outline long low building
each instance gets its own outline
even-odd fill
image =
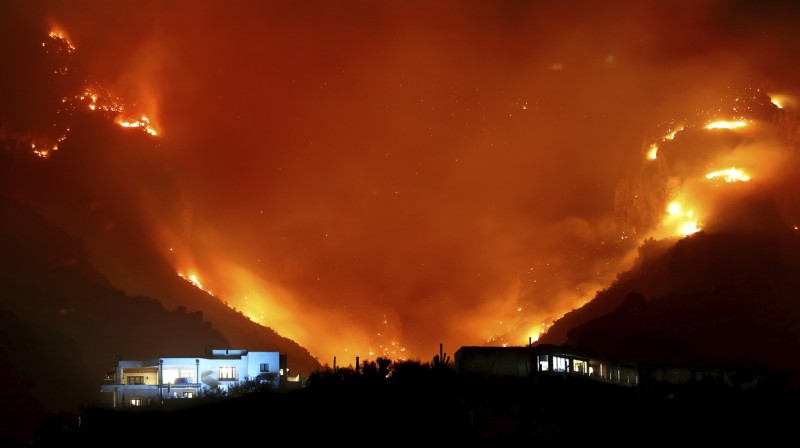
[[[767,370],[751,367],[735,368],[729,367],[656,364],[625,360],[614,360],[584,353],[572,347],[545,344],[509,347],[485,346],[465,346],[456,351],[453,364],[458,373],[500,378],[505,377],[530,378],[559,376],[569,379],[582,379],[590,382],[611,384],[638,388],[642,393],[675,396],[689,393],[696,394],[700,391],[720,391],[768,393],[800,392],[800,372]]]
[[[146,360],[119,360],[114,371],[108,373],[100,391],[112,394],[112,403],[114,408],[149,405],[165,400],[194,398],[205,392],[212,390],[226,392],[233,386],[252,381],[271,385],[277,389],[286,374],[286,355],[282,355],[278,352],[255,352],[239,349],[209,349],[204,357],[163,357]]]
[[[600,382],[611,383],[626,386],[637,386],[639,382],[638,367],[636,363],[597,358],[565,346],[544,345],[513,347],[468,346],[458,349],[453,357],[456,371],[463,374],[476,374],[499,377],[528,377],[534,375],[565,375],[584,378]]]

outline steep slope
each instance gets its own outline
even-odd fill
[[[770,369],[800,369],[800,361],[790,355],[800,349],[800,301],[797,294],[800,287],[800,235],[782,221],[773,203],[767,200],[750,197],[728,204],[729,214],[708,225],[706,230],[677,241],[673,246],[653,241],[643,246],[637,266],[623,275],[586,306],[570,313],[554,325],[555,333],[543,335],[543,343],[567,343],[590,351],[652,363],[678,363],[734,367],[753,366]]]
[[[172,273],[164,278],[174,279],[169,296],[179,305],[170,312],[160,300],[142,296],[131,296],[116,288],[92,266],[85,244],[40,216],[31,207],[0,194],[0,290],[0,388],[6,409],[15,409],[0,424],[0,439],[29,441],[38,425],[49,414],[77,412],[80,406],[106,402],[106,397],[98,391],[105,372],[114,366],[118,358],[143,359],[158,355],[193,356],[209,345],[219,348],[246,348],[252,350],[279,351],[286,354],[293,373],[308,373],[318,365],[305,349],[246,318]],[[146,272],[158,273],[159,263],[153,263],[154,267]],[[226,328],[231,337],[220,331],[220,326]]]
[[[307,376],[319,366],[319,362],[302,346],[272,329],[254,322],[225,303],[222,298],[211,296],[178,276],[173,266],[154,247],[153,230],[144,228],[148,220],[141,209],[143,202],[180,213],[180,195],[173,163],[158,151],[158,145],[144,135],[127,133],[101,117],[76,113],[76,121],[81,124],[73,130],[69,141],[57,155],[48,160],[40,160],[21,150],[19,142],[12,138],[7,139],[0,154],[2,161],[0,185],[10,196],[29,205],[32,210],[79,240],[84,247],[86,262],[99,272],[108,285],[129,296],[144,296],[155,300],[166,309],[201,315],[223,334],[229,347],[269,351],[276,350],[286,354],[289,371]],[[87,175],[75,176],[77,172],[86,171],[86,167],[94,167]],[[194,352],[201,351],[211,341],[198,345]],[[141,188],[131,188],[131,183],[141,183]]]
[[[76,412],[81,405],[103,401],[99,388],[104,372],[113,367],[120,355],[130,359],[149,357],[159,353],[189,354],[199,352],[207,343],[226,347],[229,341],[198,312],[168,311],[156,300],[143,297],[131,297],[114,288],[88,264],[85,251],[81,243],[40,218],[31,209],[4,196],[0,196],[0,302],[1,335],[0,358],[7,409],[13,409],[17,419],[4,420],[3,430],[22,437],[29,434],[39,416],[59,412]]]

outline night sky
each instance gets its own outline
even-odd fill
[[[794,151],[778,138],[781,130],[758,121],[778,110],[791,111],[793,98],[800,96],[800,11],[785,2],[707,1],[161,1],[3,1],[1,5],[0,134],[20,142],[38,163],[58,165],[60,158],[88,147],[105,147],[105,157],[90,159],[68,174],[82,185],[103,185],[95,200],[74,211],[121,210],[146,231],[142,240],[186,277],[253,319],[300,343],[325,363],[335,356],[428,358],[442,342],[450,354],[462,345],[525,344],[566,312],[584,304],[629,266],[643,238],[675,236],[672,227],[633,225],[625,210],[622,186],[644,174],[650,144],[660,145],[659,161],[684,138],[682,149],[661,170],[670,193],[698,211],[699,226],[715,211],[710,202],[723,190],[704,191],[704,173],[739,166],[761,187],[793,185],[779,171]],[[132,295],[150,292],[118,274],[124,270],[112,247],[92,244],[98,269]],[[745,120],[742,137],[686,140],[716,120]],[[140,124],[113,139],[105,125],[122,122]],[[55,194],[69,194],[70,187],[35,179]],[[34,201],[34,195],[18,187],[16,195]]]

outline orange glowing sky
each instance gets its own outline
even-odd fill
[[[323,362],[349,356],[429,359],[441,342],[450,354],[463,345],[524,344],[565,312],[588,301],[630,263],[642,238],[675,236],[690,210],[701,219],[714,211],[709,199],[734,183],[707,174],[739,167],[753,185],[774,174],[786,152],[751,104],[790,112],[798,90],[797,11],[778,2],[734,6],[729,2],[594,2],[444,1],[438,2],[311,1],[5,2],[1,52],[13,69],[2,73],[0,127],[3,137],[29,135],[38,150],[79,151],[79,145],[108,145],[93,129],[101,125],[72,111],[90,109],[109,121],[149,131],[115,146],[74,174],[77,183],[108,182],[130,220],[148,229],[148,241],[179,273],[251,318],[302,344]],[[632,232],[620,224],[620,185],[630,178],[657,171],[681,208],[659,207],[661,226]],[[131,294],[157,294],[129,277],[97,243],[97,262],[112,280]],[[747,125],[705,128],[718,121]]]

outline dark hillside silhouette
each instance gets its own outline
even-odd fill
[[[729,204],[723,218],[709,224],[707,229],[670,244],[653,241],[646,243],[640,251],[640,258],[635,268],[621,275],[616,282],[583,308],[573,311],[555,325],[553,335],[545,334],[541,341],[551,343],[565,335],[563,342],[587,350],[644,362],[731,367],[755,366],[766,369],[800,370],[800,361],[790,354],[800,351],[800,303],[797,293],[800,288],[800,233],[783,223],[772,202],[756,198],[746,198]]]
[[[29,210],[80,245],[86,263],[108,284],[129,296],[141,296],[155,299],[168,310],[182,309],[189,313],[199,313],[224,335],[230,346],[257,351],[279,351],[287,355],[287,365],[291,372],[308,374],[320,364],[305,347],[267,327],[260,325],[226,304],[224,297],[211,296],[178,276],[174,268],[153,245],[152,230],[147,230],[140,211],[133,206],[140,200],[138,193],[130,191],[130,182],[138,181],[163,187],[164,192],[151,206],[167,208],[171,214],[180,214],[184,207],[175,187],[177,162],[159,157],[168,157],[143,135],[126,133],[116,125],[85,111],[75,115],[81,126],[73,130],[67,146],[55,156],[43,162],[17,149],[18,143],[12,139],[4,142],[7,147],[0,151],[1,169],[6,176],[0,180],[0,185],[9,197],[28,205]],[[103,166],[90,176],[74,176],[86,166]],[[133,166],[137,179],[122,178],[118,173],[130,171]]]
[[[171,408],[160,405],[126,410],[86,408],[80,426],[68,417],[58,416],[41,428],[35,446],[105,446],[123,433],[128,443],[145,443],[155,435],[164,444],[237,444],[252,441],[253,437],[302,445],[344,443],[355,446],[414,446],[435,444],[472,447],[515,446],[575,447],[620,442],[664,446],[683,443],[772,443],[792,435],[794,421],[800,414],[795,405],[798,397],[740,399],[724,394],[713,400],[678,400],[640,393],[634,388],[595,383],[558,375],[535,378],[492,377],[458,374],[449,366],[407,361],[385,363],[389,376],[378,375],[381,363],[365,362],[357,369],[349,367],[334,370],[326,366],[311,376],[306,388],[288,391],[258,391],[250,394],[196,401],[190,406]]]
[[[232,348],[228,339],[202,312],[179,307],[169,312],[159,300],[140,296],[132,297],[115,288],[91,266],[83,244],[36,214],[31,208],[0,195],[0,208],[3,218],[0,222],[0,318],[2,325],[0,347],[0,365],[2,369],[5,414],[9,416],[0,427],[2,437],[25,440],[32,436],[32,431],[43,416],[62,412],[77,413],[81,405],[90,405],[106,399],[98,390],[106,370],[114,367],[118,358],[145,359],[157,356],[193,356],[209,345],[219,348]],[[247,328],[247,319],[241,316],[239,321],[245,329],[239,334],[253,333],[252,343],[269,338],[257,336],[257,328]],[[273,338],[276,344],[268,349],[278,351],[289,346]],[[271,330],[260,327],[265,334]],[[230,309],[231,315],[240,315]]]

